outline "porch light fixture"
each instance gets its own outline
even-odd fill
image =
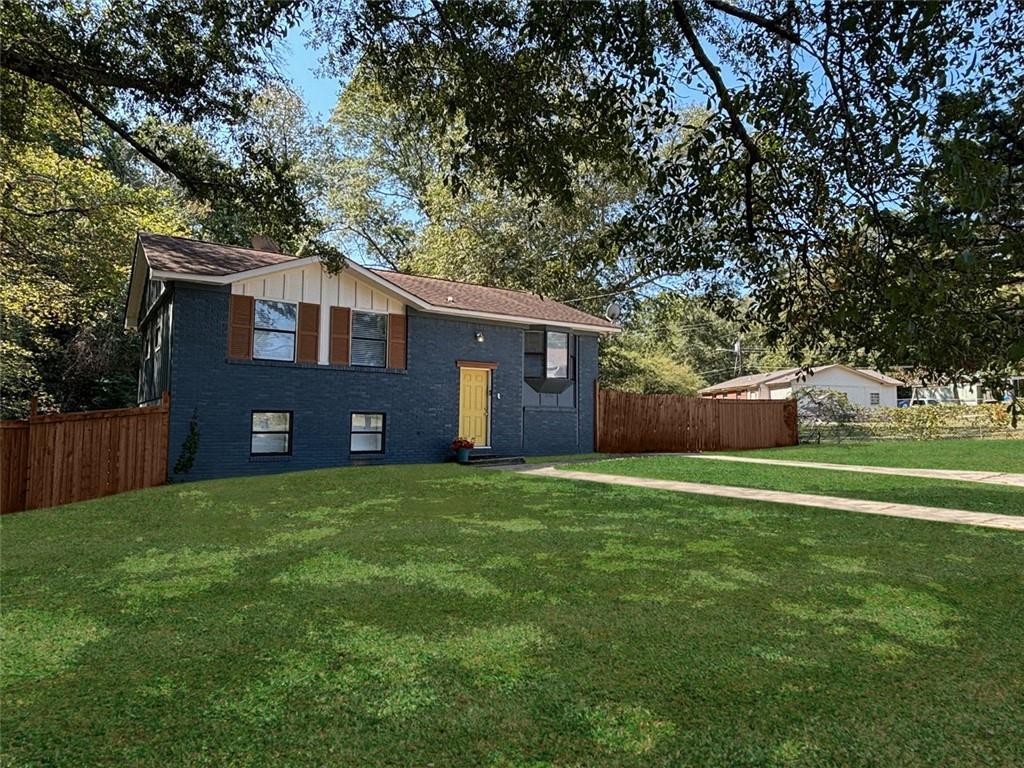
[[[483,332],[477,331],[475,334],[475,338],[476,342],[481,343],[483,343],[485,339]]]

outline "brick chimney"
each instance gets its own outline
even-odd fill
[[[251,247],[256,250],[280,253],[281,249],[277,242],[265,235],[253,235],[251,238]]]

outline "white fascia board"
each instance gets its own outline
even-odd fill
[[[491,313],[453,308],[448,308],[427,304],[426,308],[422,310],[426,313],[465,318],[485,320],[500,323],[516,325],[540,325],[599,334],[612,334],[622,332],[620,327],[609,327],[549,320],[539,318]]]
[[[148,267],[148,261],[144,255],[144,250],[141,246],[141,241],[137,239],[134,251],[129,281],[129,291],[126,301],[124,325],[125,330],[132,330],[137,329],[143,289],[145,285],[145,274]]]
[[[277,272],[308,266],[318,261],[318,257],[313,256],[272,265],[224,275],[211,275],[153,270],[152,275],[155,279],[180,281],[221,285],[229,285],[233,283],[260,277]]]

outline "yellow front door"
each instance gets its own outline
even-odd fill
[[[460,371],[460,399],[459,436],[472,440],[477,447],[489,446],[489,420],[490,388],[489,384],[490,370],[464,367]]]

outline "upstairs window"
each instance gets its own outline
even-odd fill
[[[558,394],[564,391],[570,386],[573,375],[573,356],[571,352],[570,334],[564,331],[542,330],[533,330],[525,332],[524,345],[524,379],[537,392]]]
[[[253,359],[285,361],[292,362],[295,357],[295,338],[297,314],[297,304],[289,302],[257,299],[255,303],[253,349]]]
[[[524,342],[524,374],[526,378],[542,379],[545,375],[545,333],[541,331],[526,331]]]
[[[387,358],[388,315],[379,313],[353,311],[351,329],[351,365],[378,367],[385,367]]]
[[[546,335],[546,366],[545,373],[547,379],[569,379],[569,337],[567,333],[549,331]]]

